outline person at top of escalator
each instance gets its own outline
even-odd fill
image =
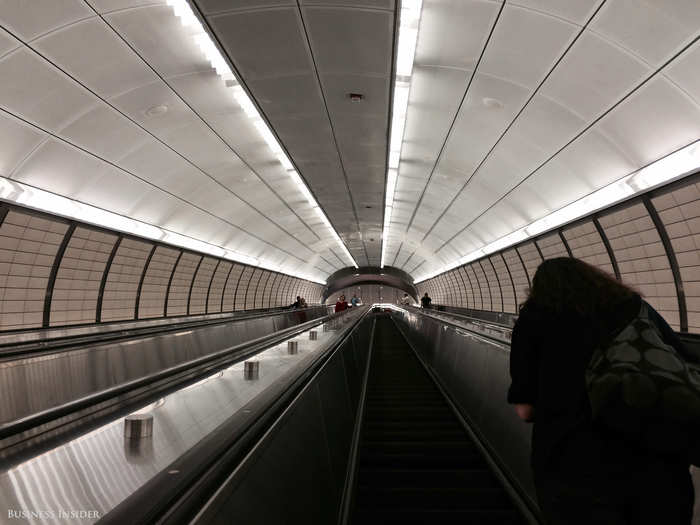
[[[335,313],[337,313],[348,309],[348,303],[347,303],[344,295],[341,295],[338,299],[335,305]]]
[[[353,296],[350,303],[352,307],[356,307],[359,305],[360,301],[356,294],[353,294]]]
[[[406,293],[405,292],[403,296],[401,299],[401,304],[405,306],[410,306],[412,303],[413,302],[410,296]]]
[[[427,292],[426,292],[422,298],[421,299],[421,304],[422,308],[428,309],[431,308],[431,303],[432,301]]]
[[[302,299],[300,296],[296,296],[296,301],[289,306],[289,308],[296,309],[297,309],[302,307]]]
[[[661,340],[682,356],[687,356],[681,342],[663,318],[633,290],[597,268],[574,258],[557,258],[544,261],[536,271],[528,298],[522,306],[513,330],[510,357],[511,385],[507,397],[521,419],[533,423],[531,460],[537,497],[546,525],[623,524],[627,525],[690,524],[694,499],[688,459],[682,454],[659,454],[635,438],[637,427],[624,434],[601,419],[594,420],[586,382],[587,367],[596,348],[603,348],[644,311],[657,329]]]

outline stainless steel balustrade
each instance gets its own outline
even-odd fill
[[[537,509],[536,500],[530,465],[530,442],[531,426],[521,421],[506,400],[510,379],[509,371],[510,329],[503,327],[500,332],[501,342],[494,337],[497,327],[468,326],[468,322],[445,317],[439,318],[440,312],[425,311],[414,309],[392,308],[392,315],[420,357],[436,378],[509,482],[532,509]]]
[[[320,318],[327,314],[327,308],[320,306],[302,311],[288,311],[174,332],[93,346],[85,346],[52,354],[4,361],[0,362],[0,429],[20,419],[90,395],[229,348],[264,337],[307,321]]]
[[[310,340],[307,330],[293,337],[298,341],[298,353],[289,354],[286,340],[257,354],[255,359],[259,361],[259,379],[245,380],[243,362],[236,363],[145,407],[140,411],[153,414],[153,433],[151,437],[138,440],[124,438],[123,418],[119,418],[84,435],[71,439],[50,451],[0,471],[0,509],[39,509],[53,512],[79,510],[90,514],[71,523],[93,523],[102,517],[108,523],[138,522],[146,513],[143,502],[154,503],[148,492],[144,501],[137,497],[154,483],[161,488],[166,484],[165,494],[183,478],[195,474],[181,462],[207,454],[219,461],[229,442],[233,442],[269,408],[268,403],[287,390],[322,362],[334,373],[326,387],[332,389],[345,388],[342,376],[338,377],[336,372],[348,367],[350,387],[346,394],[355,405],[359,396],[359,372],[362,356],[350,354],[344,357],[342,364],[335,360],[324,361],[327,353],[347,337],[368,310],[358,310],[342,315],[349,321],[341,323],[330,321],[333,329],[318,331],[318,340]],[[285,450],[288,460],[295,464],[299,459],[291,450]],[[34,523],[53,523],[52,518],[34,518]],[[318,455],[318,448],[310,447],[311,454]],[[314,404],[316,393],[315,389],[310,399]],[[329,425],[329,433],[339,430]],[[137,502],[135,507],[128,506],[131,501]],[[274,461],[278,456],[265,456]]]

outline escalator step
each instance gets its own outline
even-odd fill
[[[448,405],[389,317],[378,317],[375,329],[375,338],[370,367],[360,440],[352,522],[356,524],[393,523],[426,523],[521,524],[525,522]]]

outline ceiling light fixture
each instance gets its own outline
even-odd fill
[[[240,84],[225,59],[199,21],[186,0],[167,0],[167,4],[171,7],[183,26],[189,28],[193,33],[193,38],[205,57],[223,80],[226,86],[232,89],[233,97],[251,121],[269,148],[295,183],[300,191],[311,205],[319,219],[329,230],[333,238],[341,247],[344,254],[354,267],[359,267],[342,240],[313,196],[303,180],[295,170],[293,165],[265,121],[261,117],[255,105]]]
[[[699,140],[585,196],[559,209],[482,247],[435,271],[424,275],[414,281],[416,284],[457,267],[466,264],[484,256],[504,249],[553,229],[611,206],[633,196],[681,178],[700,169],[700,140]]]
[[[299,273],[292,273],[258,258],[227,249],[109,211],[0,176],[0,199],[40,211],[152,240],[169,244],[229,260],[283,273],[321,284],[326,282],[315,277]]]
[[[410,90],[411,79],[422,7],[422,0],[403,0],[401,6],[395,80],[393,94],[392,116],[388,163],[384,221],[382,234],[381,267],[385,265],[389,227],[392,213],[402,145]]]

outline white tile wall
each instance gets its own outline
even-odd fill
[[[510,271],[511,277],[515,287],[516,297],[516,313],[518,307],[526,300],[530,285],[528,279],[526,271],[515,249],[511,249],[502,252],[503,256]]]
[[[230,312],[234,310],[235,302],[235,293],[241,276],[243,271],[246,267],[234,263],[233,267],[225,284],[223,299],[223,312]]]
[[[521,257],[529,278],[532,283],[537,268],[542,261],[542,260],[533,242],[527,242],[517,247],[517,250]]]
[[[501,292],[500,285],[494,270],[491,265],[488,258],[484,258],[479,261],[480,265],[486,276],[491,296],[492,304],[491,310],[500,312],[503,311]]]
[[[482,291],[482,286],[478,279],[473,267],[473,264],[470,264],[463,267],[471,283],[473,290],[474,305],[472,308],[479,310],[480,309],[484,309],[484,297],[486,294],[486,300],[488,300],[488,290],[484,289]]]
[[[212,257],[204,257],[194,278],[190,298],[189,315],[193,315],[206,313],[207,296],[212,278],[215,270],[217,266],[218,260]]]
[[[632,286],[642,293],[647,301],[661,314],[674,329],[679,330],[679,312],[675,286],[670,265],[658,233],[642,203],[634,203],[626,208],[600,216],[600,221],[616,258],[623,282]]]
[[[560,257],[569,257],[568,253],[558,233],[555,232],[536,239],[536,242],[540,249],[545,260],[548,259]]]
[[[187,315],[187,305],[190,288],[193,281],[194,274],[201,259],[202,255],[196,253],[184,252],[180,258],[175,269],[169,289],[166,313],[167,317]]]
[[[255,268],[252,273],[249,281],[247,286],[244,291],[244,302],[246,310],[255,309],[255,295],[258,285],[263,274],[263,270]],[[239,294],[241,293],[239,289]]]
[[[263,308],[264,300],[264,292],[268,282],[272,274],[273,273],[265,270],[261,273],[257,284],[253,293],[252,289],[250,294],[254,294],[254,303],[253,308],[260,309],[258,308]]]
[[[222,304],[222,298],[227,277],[233,266],[231,262],[222,260],[217,268],[212,280],[207,309],[207,313],[216,313],[221,312]]]
[[[11,209],[0,227],[0,330],[41,327],[43,319],[45,292],[56,253],[68,228],[65,222],[53,221],[28,213]]]
[[[692,183],[664,193],[652,199],[653,204],[663,222],[671,242],[679,268],[686,302],[689,332],[700,333],[700,186]]]
[[[500,287],[503,300],[503,311],[510,313],[516,313],[516,303],[514,293],[514,289],[509,272],[501,255],[495,255],[490,257],[491,262],[494,266]]]
[[[587,221],[578,225],[563,230],[563,234],[567,241],[575,257],[584,261],[605,271],[614,276],[614,270],[607,251],[603,242],[595,226],[592,221]]]
[[[166,294],[169,281],[180,251],[180,250],[164,246],[157,246],[150,261],[143,280],[141,292],[139,300],[139,308],[138,315],[140,319],[163,317],[164,313]]]
[[[472,309],[476,308],[475,307],[475,291],[471,282],[469,274],[467,272],[465,267],[460,267],[458,269],[465,287],[465,307]]]
[[[282,294],[283,284],[288,278],[286,275],[280,274],[273,284],[271,295],[272,306],[286,306],[292,303],[286,303],[283,299]]]
[[[470,265],[475,273],[477,279],[481,290],[482,296],[482,309],[491,311],[493,309],[491,291],[485,274],[479,261],[475,261]]]
[[[68,243],[59,267],[55,281],[51,303],[50,326],[92,323],[96,322],[96,313],[99,291],[108,258],[117,240],[117,235],[80,226],[76,228]]]
[[[263,291],[262,304],[262,308],[269,308],[275,306],[272,304],[271,297],[272,287],[274,283],[279,277],[279,273],[271,273],[266,283]]]
[[[245,267],[238,282],[235,298],[235,310],[242,310],[246,309],[245,301],[246,299],[246,292],[253,273],[255,269],[251,267]]]
[[[136,297],[138,287],[147,258],[154,244],[124,237],[118,248],[109,271],[104,293],[101,316],[103,322],[107,321],[126,320],[134,318]]]

